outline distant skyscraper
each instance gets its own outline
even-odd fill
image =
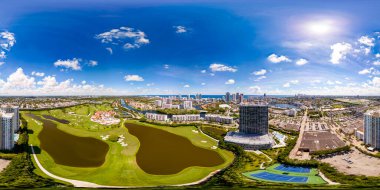
[[[241,93],[238,98],[238,102],[237,100],[238,103],[242,103],[244,99],[244,95],[245,94]]]
[[[369,111],[364,114],[364,143],[376,149],[380,149],[380,110],[375,111],[371,110],[373,111]]]
[[[236,102],[237,98],[236,94],[234,94],[236,93],[232,94],[232,101],[235,102]]]
[[[239,110],[240,116],[240,120],[239,131],[243,133],[252,134],[258,134],[263,135],[268,134],[269,130],[268,119],[268,106],[264,105],[241,105]]]
[[[228,92],[227,91],[225,99],[228,104],[230,101],[230,93]]]

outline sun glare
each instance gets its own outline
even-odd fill
[[[334,27],[332,22],[330,21],[311,21],[313,22],[309,22],[306,24],[306,28],[307,32],[308,32],[315,35],[325,35],[329,34],[333,31]]]

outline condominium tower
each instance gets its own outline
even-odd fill
[[[380,149],[380,110],[375,111],[371,110],[372,111],[367,111],[364,115],[364,143],[376,149]]]
[[[268,134],[269,130],[268,119],[268,106],[266,105],[241,105],[240,108],[239,112],[240,116],[240,120],[239,131],[242,133],[263,135]]]

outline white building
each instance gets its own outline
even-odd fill
[[[155,104],[157,107],[161,107],[162,105],[162,100],[155,100]]]
[[[380,149],[380,110],[375,111],[373,110],[369,111],[367,111],[364,115],[364,143],[376,149]]]
[[[165,114],[148,113],[147,113],[146,112],[145,116],[147,119],[159,121],[166,121],[168,118],[169,117]]]
[[[297,110],[293,108],[292,109],[286,110],[284,112],[285,115],[291,116],[295,117],[293,116],[297,116]]]
[[[186,109],[192,109],[193,108],[192,105],[192,101],[191,101],[187,100],[189,101],[184,101],[183,104],[183,108]]]
[[[1,111],[0,114],[0,149],[5,150],[9,150],[13,148],[14,146],[14,129],[15,123],[14,114],[12,113],[6,113],[3,111]]]
[[[191,114],[187,115],[173,115],[172,117],[172,121],[199,121],[200,119],[200,115],[198,114],[199,115],[195,114]]]
[[[13,126],[13,130],[16,131],[18,131],[20,126],[19,113],[19,107],[17,106],[11,106],[3,105],[2,107],[1,105],[0,111],[2,111],[6,113],[13,113],[14,115],[13,119],[14,121],[12,122]]]
[[[213,114],[207,114],[205,117],[205,121],[216,122],[217,122],[225,124],[232,124],[233,122],[233,118],[231,117],[219,115]]]

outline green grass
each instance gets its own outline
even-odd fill
[[[326,183],[319,175],[318,177],[318,172],[316,168],[311,168],[311,169],[310,173],[305,173],[289,172],[285,172],[290,176],[301,176],[308,177],[308,182],[307,180],[306,184],[326,184]],[[251,179],[255,179],[255,180],[271,182],[276,183],[295,183],[293,182],[279,182],[270,180],[266,180],[253,177],[250,175],[253,174],[260,173],[264,171],[275,174],[284,174],[284,171],[275,170],[276,167],[280,165],[281,164],[275,164],[269,167],[264,170],[257,170],[249,172],[243,173],[243,175]]]
[[[81,116],[75,117],[62,110],[55,110],[47,111],[52,115],[61,119],[66,119],[72,122],[77,122],[82,126],[68,125],[57,123],[59,129],[68,133],[79,136],[96,138],[101,140],[100,135],[122,135],[126,136],[125,141],[129,146],[123,147],[118,143],[109,141],[105,141],[110,147],[105,163],[101,166],[96,168],[88,168],[70,167],[56,164],[47,152],[42,150],[37,156],[42,165],[53,174],[66,178],[86,181],[104,185],[137,186],[149,186],[170,185],[188,183],[202,179],[215,170],[227,167],[234,160],[234,155],[228,151],[220,149],[215,150],[225,159],[225,163],[215,167],[190,167],[185,169],[179,173],[171,175],[153,175],[146,173],[138,167],[135,156],[140,145],[138,139],[130,134],[121,122],[118,127],[113,128],[103,127],[98,127],[97,124],[90,121],[86,118],[88,114],[93,112],[96,108],[91,105],[88,109],[83,106],[68,108]],[[195,145],[200,147],[207,148],[218,144],[208,137],[200,133],[191,132],[197,128],[192,126],[186,127],[173,127],[157,126],[140,122],[133,120],[126,121],[127,122],[158,128],[187,138]],[[27,121],[29,128],[33,130],[33,134],[29,134],[29,143],[39,147],[40,142],[37,136],[42,129],[41,122],[37,122],[29,117],[22,113]],[[46,177],[38,168],[34,172],[45,177]],[[36,114],[46,114],[44,110],[39,112],[32,112]],[[107,106],[99,108],[107,109]],[[208,143],[201,143],[205,140]],[[78,118],[83,118],[79,122]]]

